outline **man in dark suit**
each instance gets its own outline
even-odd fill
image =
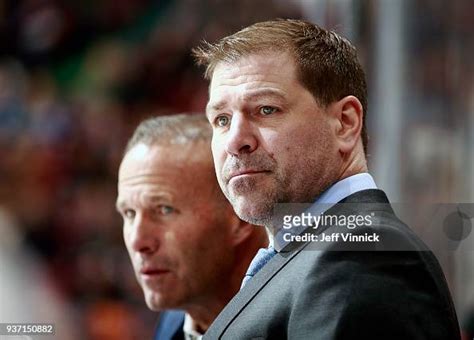
[[[141,123],[128,143],[119,171],[117,209],[123,218],[123,231],[125,243],[133,265],[137,279],[143,290],[146,303],[151,310],[158,311],[173,309],[183,310],[163,312],[155,336],[161,340],[172,339],[199,338],[227,303],[239,289],[246,270],[258,249],[269,245],[266,231],[238,219],[218,187],[213,168],[210,146],[211,130],[203,114],[182,114],[149,119]]]
[[[206,77],[211,80],[206,114],[213,128],[212,150],[219,185],[239,217],[249,222],[265,226],[272,235],[271,245],[266,254],[253,260],[260,263],[257,269],[249,268],[250,279],[216,319],[206,334],[207,339],[459,339],[459,329],[451,297],[443,274],[435,257],[413,233],[395,215],[384,193],[378,189],[368,171],[365,153],[367,142],[364,120],[366,112],[366,81],[355,50],[350,42],[334,33],[307,22],[295,20],[279,20],[254,24],[213,44],[205,43],[194,51],[198,63],[207,66]],[[300,210],[289,204],[310,203]]]

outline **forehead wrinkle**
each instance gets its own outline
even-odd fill
[[[128,204],[133,205],[143,206],[152,205],[157,202],[166,201],[171,201],[173,196],[169,193],[158,190],[144,190],[138,189],[132,191],[124,195],[120,195],[117,201],[116,205],[118,209],[122,208]]]
[[[281,79],[282,74],[275,70],[280,70],[280,67],[275,67],[275,62],[280,66],[287,66],[286,62],[279,60],[275,61],[274,58],[262,60],[262,55],[257,54],[240,59],[237,63],[230,64],[224,62],[217,65],[214,71],[213,76],[209,85],[209,92],[210,96],[208,104],[206,106],[206,114],[209,119],[213,112],[219,111],[224,109],[230,104],[233,91],[240,92],[240,101],[248,101],[257,99],[257,97],[270,96],[278,96],[284,100],[288,100],[285,89],[280,89],[282,84]],[[297,77],[293,69],[291,73],[293,78]],[[292,79],[294,82],[298,79]],[[229,92],[228,88],[232,88]]]
[[[149,203],[153,205],[154,203],[170,199],[170,195],[167,195],[163,193],[156,193],[137,190],[135,194],[135,196],[136,200],[145,206]]]
[[[273,97],[278,97],[282,99],[286,99],[286,97],[285,92],[277,88],[263,87],[264,88],[259,88],[254,90],[250,90],[247,92],[243,94],[242,99],[245,101],[249,101],[256,100],[264,98]]]
[[[222,100],[215,103],[213,103],[209,102],[206,106],[206,116],[209,116],[209,112],[212,111],[218,111],[222,110],[225,106],[225,102],[226,101]]]
[[[143,197],[151,197],[152,201],[163,199],[171,200],[172,196],[170,184],[163,176],[150,172],[147,173],[135,174],[124,177],[119,177],[118,186],[119,195],[118,200],[125,202],[136,200],[139,194],[146,195]]]
[[[276,97],[283,100],[287,100],[287,96],[286,96],[284,91],[273,87],[262,87],[260,88],[250,89],[239,95],[239,101],[244,102],[249,102],[267,98]],[[215,103],[208,103],[206,110],[206,115],[209,115],[210,112],[223,110],[228,104],[228,100],[222,99]]]
[[[174,158],[173,162],[166,160],[161,160],[157,161],[156,159],[145,162],[139,161],[135,162],[130,159],[123,163],[119,173],[118,183],[121,184],[138,183],[147,181],[156,182],[167,182],[167,178],[174,178],[174,174],[178,171],[184,170],[192,163],[189,157],[185,159],[184,151],[180,151],[179,158]],[[165,156],[169,158],[169,155]],[[123,166],[124,163],[127,166]]]
[[[128,184],[132,184],[141,182],[142,180],[153,179],[158,177],[160,177],[155,174],[151,173],[144,173],[140,174],[137,174],[128,176],[124,178],[119,178],[119,184],[121,183]]]

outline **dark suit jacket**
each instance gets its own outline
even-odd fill
[[[185,340],[183,329],[185,314],[183,311],[171,311],[165,311],[160,313],[160,317],[155,333],[154,340]]]
[[[363,235],[375,232],[382,236],[379,243],[354,244],[352,251],[342,250],[341,243],[291,243],[269,261],[229,303],[210,327],[203,339],[319,339],[323,340],[330,339],[398,339],[460,339],[459,328],[451,297],[443,273],[435,257],[407,226],[397,219],[383,191],[370,189],[358,192],[348,197],[335,206],[324,214],[337,215],[371,215],[374,224],[350,230],[341,227],[337,231]],[[334,226],[317,228],[315,233],[336,231]]]

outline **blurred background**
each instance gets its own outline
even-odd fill
[[[416,209],[418,204],[474,202],[474,20],[474,2],[469,0],[254,0],[83,0],[0,0],[0,322],[54,320],[62,339],[150,339],[157,316],[146,308],[123,243],[121,221],[115,210],[117,172],[125,143],[140,120],[151,115],[203,110],[207,99],[207,84],[202,78],[202,70],[194,66],[189,50],[203,39],[213,41],[257,21],[276,18],[305,18],[347,36],[357,47],[368,78],[370,96],[368,113],[370,168],[379,187],[385,189],[392,201],[407,204]],[[435,249],[447,275],[460,320],[465,320],[474,304],[474,237],[467,233],[459,247]]]

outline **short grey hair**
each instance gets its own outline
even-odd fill
[[[161,116],[149,118],[141,122],[128,142],[125,150],[125,154],[136,145],[142,143],[148,146],[159,144],[170,145],[182,145],[190,143],[194,143],[199,141],[210,142],[212,137],[212,130],[204,113],[182,113],[173,115]]]

